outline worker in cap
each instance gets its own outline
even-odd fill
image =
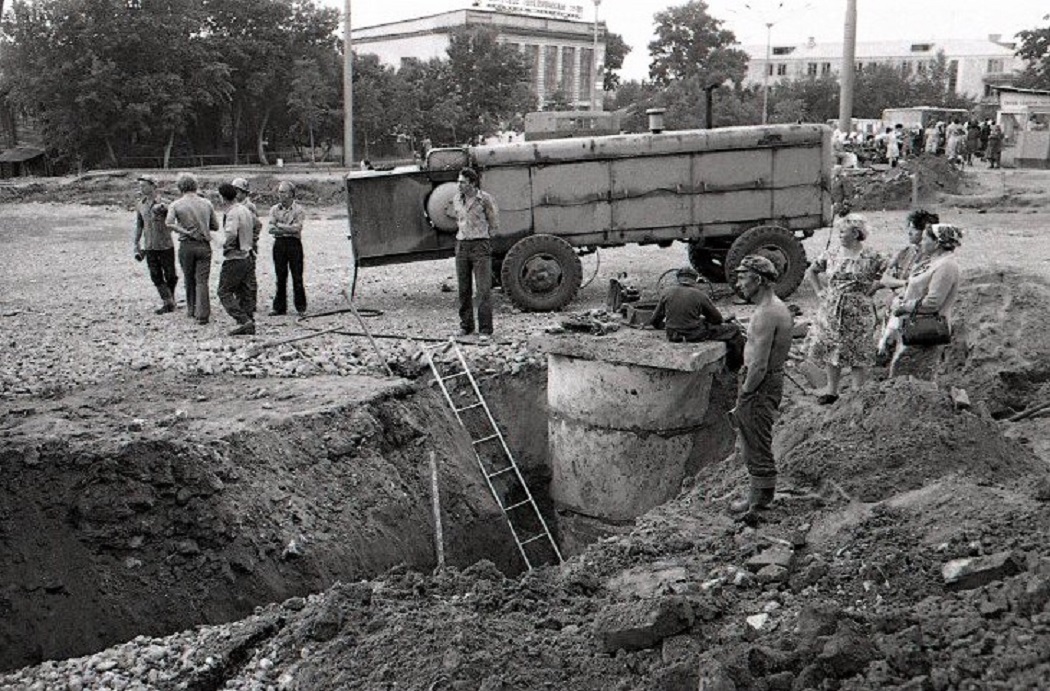
[[[773,291],[780,273],[768,258],[757,255],[748,255],[735,267],[736,289],[743,297],[756,306],[748,327],[743,367],[738,376],[738,397],[731,415],[737,430],[737,449],[749,473],[749,491],[747,495],[730,503],[730,510],[743,514],[767,507],[774,499],[777,473],[772,447],[772,431],[783,392],[784,368],[791,346],[793,323],[791,312]]]
[[[683,343],[692,343],[704,341],[721,341],[726,343],[727,349],[725,364],[730,371],[737,371],[742,364],[744,341],[742,327],[733,319],[726,319],[713,303],[706,289],[698,284],[699,274],[692,266],[685,266],[675,272],[676,284],[663,292],[648,325],[658,329],[663,328],[667,339],[672,342]]]
[[[165,224],[167,213],[167,203],[157,195],[158,182],[152,175],[142,174],[137,177],[139,198],[136,204],[135,228],[133,235],[133,256],[136,261],[146,261],[151,281],[154,285],[162,301],[161,306],[155,309],[155,314],[163,314],[175,311],[175,300],[174,293],[178,280],[175,265],[175,252],[172,232]]]
[[[242,302],[254,322],[254,315],[257,309],[257,296],[258,292],[257,283],[256,261],[258,253],[258,243],[262,227],[262,223],[259,217],[257,208],[250,198],[250,187],[248,181],[241,176],[232,180],[231,185],[236,191],[236,201],[241,204],[251,213],[253,221],[252,230],[252,249],[248,258],[250,268],[245,277],[245,286]]]

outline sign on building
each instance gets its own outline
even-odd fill
[[[583,5],[559,0],[482,0],[480,7],[500,12],[549,17],[558,19],[581,20],[583,16]]]

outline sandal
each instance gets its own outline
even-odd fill
[[[818,404],[823,405],[827,405],[835,403],[839,398],[839,396],[835,394],[823,394],[819,396],[818,395],[817,400]]]

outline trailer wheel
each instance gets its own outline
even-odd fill
[[[701,276],[713,283],[724,283],[730,280],[726,273],[726,250],[700,246],[696,243],[690,243],[688,249],[688,259],[693,268],[697,270]]]
[[[765,225],[752,228],[741,235],[734,241],[726,255],[725,269],[727,277],[731,276],[744,257],[750,254],[757,254],[770,259],[777,268],[780,276],[774,288],[775,293],[782,298],[789,296],[797,289],[803,279],[807,264],[804,247],[791,231],[779,226]]]
[[[562,239],[553,235],[539,234],[523,238],[513,245],[504,258],[501,275],[504,292],[517,307],[525,311],[541,312],[557,310],[567,305],[574,298],[582,283],[582,265],[572,246]]]

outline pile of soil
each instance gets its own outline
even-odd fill
[[[967,273],[961,285],[958,300],[954,309],[954,340],[940,374],[945,382],[967,387],[971,395],[985,402],[994,416],[1002,417],[1050,400],[1050,332],[1045,328],[1050,321],[1050,283],[1043,277],[1011,271],[987,270]]]
[[[918,197],[923,200],[935,199],[940,194],[959,194],[965,186],[965,174],[962,168],[941,156],[923,154],[917,157],[901,161],[898,167],[883,170],[865,169],[856,172],[844,170],[844,196],[854,210],[900,210],[911,208],[913,188],[912,176],[918,176]]]
[[[110,206],[132,210],[137,190],[136,177],[145,171],[116,170],[93,173],[84,176],[57,178],[39,178],[26,182],[16,182],[0,185],[0,203],[35,202],[51,202],[59,200],[65,203],[78,203],[93,206]],[[279,182],[291,179],[296,185],[297,198],[309,206],[344,206],[346,202],[343,174],[338,171],[290,169],[283,173],[248,174],[243,168],[242,169],[195,171],[202,188],[214,202],[218,201],[217,185],[237,177],[246,177],[253,192],[252,198],[262,213],[278,201],[276,192]],[[175,184],[178,170],[151,172],[158,181],[161,198],[174,199],[181,195]]]
[[[993,419],[969,411],[955,412],[948,392],[928,382],[906,378],[896,378],[866,387],[831,408],[797,405],[786,411],[776,437],[781,472],[801,484],[816,487],[831,479],[863,502],[879,501],[899,492],[918,488],[956,472],[979,482],[1007,482],[1038,470],[1042,463],[1016,441],[1003,437]]]

